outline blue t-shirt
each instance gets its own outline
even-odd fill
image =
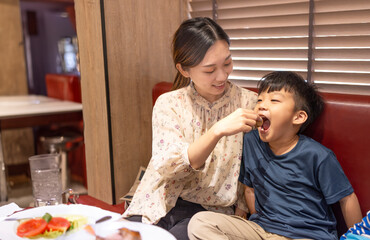
[[[353,193],[353,189],[342,169],[333,152],[311,138],[300,134],[298,144],[289,152],[279,156],[274,155],[267,143],[261,141],[257,129],[244,135],[243,156],[239,181],[254,189],[256,214],[248,218],[263,227],[266,231],[291,238],[332,239],[337,239],[336,220],[330,206],[344,197]]]

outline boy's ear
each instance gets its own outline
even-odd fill
[[[307,120],[308,116],[306,112],[302,110],[298,110],[294,116],[293,120],[293,124],[301,125]]]
[[[175,65],[177,69],[184,77],[189,78],[190,76],[188,72],[189,71],[184,70],[180,63],[178,63]]]

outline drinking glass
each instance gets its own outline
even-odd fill
[[[35,206],[57,205],[62,203],[62,193],[63,195],[60,163],[60,154],[42,154],[40,155],[36,155],[29,158],[30,167],[32,184],[34,203]]]

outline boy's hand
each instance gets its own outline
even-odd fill
[[[242,218],[246,219],[247,213],[241,209],[237,207],[236,207],[235,211],[235,215],[238,216],[242,217]]]

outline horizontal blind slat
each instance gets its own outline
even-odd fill
[[[314,72],[313,71],[312,76],[315,82],[319,82],[338,83],[346,84],[344,83],[363,84],[370,84],[370,74],[352,73],[343,74],[343,73],[322,72]]]
[[[281,50],[275,49],[265,50],[251,49],[248,49],[244,50],[231,50],[232,57],[235,58],[240,57],[256,59],[257,58],[307,58],[307,49],[287,49]]]
[[[308,26],[291,26],[289,27],[258,28],[242,29],[231,29],[225,30],[230,38],[258,38],[285,37],[304,36],[308,36]],[[370,35],[370,23],[359,23],[355,24],[349,24],[327,25],[321,25],[315,26],[315,37],[324,36],[345,36],[366,35]]]
[[[255,18],[228,19],[218,19],[218,23],[225,29],[229,29],[252,28],[261,28],[276,27],[299,26],[308,26],[308,14],[296,14],[298,15],[280,16],[275,16]]]
[[[310,0],[266,0],[260,1],[262,0],[217,0],[219,10],[220,9],[237,8],[248,7],[252,7],[269,6],[276,5],[298,3],[307,2]]]
[[[308,38],[306,37],[302,37],[300,38],[289,38],[267,39],[249,39],[235,40],[231,40],[231,48],[307,48],[307,44]]]
[[[314,38],[314,42],[315,48],[370,48],[370,35],[368,36],[337,36],[331,37],[333,36],[325,37],[316,37]]]
[[[292,69],[296,69],[305,70],[307,67],[307,59],[305,60],[298,60],[300,61],[294,60],[243,60],[235,60],[233,61],[235,70],[241,70],[246,69],[244,70],[260,68],[263,66],[263,68],[278,69],[287,68]]]
[[[370,22],[370,12],[369,8],[364,10],[348,11],[338,12],[316,13],[314,14],[315,24],[316,25],[340,24],[362,23],[366,22]]]
[[[307,58],[307,49],[283,49],[285,50],[273,49],[266,50],[260,49],[261,50],[255,49],[247,49],[245,50],[231,50],[232,56],[234,58],[248,58],[252,59],[265,58],[281,58],[285,59],[294,58],[302,59],[303,58]],[[368,60],[370,57],[370,49],[315,49],[315,59],[322,59],[320,60],[329,59],[346,59],[350,60],[357,59],[361,59]]]
[[[313,65],[316,72],[320,71],[335,72],[347,73],[354,72],[359,72],[366,73],[370,74],[370,59],[367,61],[363,60],[351,61],[347,61],[329,60],[321,61],[317,60],[313,61]],[[370,83],[370,78],[369,81]]]
[[[314,1],[315,11],[316,13],[329,12],[351,11],[367,9],[370,9],[368,0],[357,0],[353,1],[343,0],[326,0],[324,1],[320,0],[316,0]]]
[[[308,36],[308,27],[306,26],[291,26],[289,27],[281,27],[265,28],[261,28],[239,29],[229,29],[225,30],[227,34],[228,34],[230,38],[262,38],[281,37]]]
[[[308,2],[304,2],[302,3],[287,4],[279,5],[274,5],[258,7],[248,7],[238,8],[224,9],[218,8],[218,19],[233,19],[262,17],[279,16],[283,16],[303,14],[308,14]]]
[[[208,11],[206,12],[192,12],[191,15],[193,18],[200,17],[204,17],[213,18],[213,13],[212,11]]]
[[[318,59],[369,59],[370,55],[370,49],[316,49],[315,52],[315,58]]]
[[[262,78],[263,76],[272,71],[276,71],[266,68],[257,68],[259,69],[240,70],[235,70],[230,74],[229,78],[232,79],[239,79],[246,78],[246,77],[258,80]],[[305,79],[307,75],[307,71],[295,71],[304,77]],[[282,68],[284,69],[278,69],[282,71],[287,69]]]
[[[190,4],[192,12],[207,11],[212,11],[212,1],[210,0],[205,1],[191,2]]]

